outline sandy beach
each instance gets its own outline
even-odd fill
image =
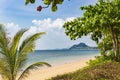
[[[43,69],[35,70],[30,72],[29,76],[25,79],[23,80],[42,80],[49,79],[50,78],[58,75],[67,73],[75,71],[88,65],[85,63],[90,60],[88,59],[89,60],[84,60],[76,61],[64,64],[60,65],[47,68]]]

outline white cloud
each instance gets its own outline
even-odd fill
[[[63,24],[67,21],[70,21],[74,19],[74,17],[70,17],[72,18],[68,18],[65,20],[59,18],[55,20],[52,20],[49,18],[42,20],[33,20],[32,22],[37,28],[38,26],[40,30],[46,30],[54,28],[61,29],[63,28]]]
[[[75,17],[69,17],[71,18],[67,18],[66,21],[67,23],[67,21],[71,21],[75,19]]]
[[[41,39],[38,40],[36,45],[36,49],[54,49],[67,48],[74,44],[77,44],[81,42],[84,42],[91,46],[95,46],[95,42],[92,41],[89,36],[85,37],[82,38],[75,41],[71,41],[68,36],[65,35],[65,30],[64,32],[63,24],[67,21],[73,20],[74,19],[72,16],[71,18],[67,18],[66,20],[58,18],[58,19],[53,20],[49,18],[42,20],[33,20],[32,22],[34,25],[30,27],[28,31],[25,33],[24,38],[27,36],[31,35],[38,32],[42,32],[45,31],[46,33],[46,35],[42,36]],[[12,35],[13,36],[17,31],[21,29],[19,26],[20,25],[16,25],[13,23],[10,23],[6,24],[6,26],[8,30]]]
[[[9,32],[11,37],[12,36],[13,37],[17,31],[18,31],[22,28],[19,27],[19,25],[17,25],[12,22],[13,23],[9,23],[5,24],[6,30],[7,28],[8,34]]]
[[[33,20],[32,23],[37,27],[39,27],[39,30],[48,30],[52,28],[59,28],[59,30],[62,26],[64,22],[65,21],[61,19],[57,19],[53,21],[49,18],[42,20]]]

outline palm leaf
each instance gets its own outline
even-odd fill
[[[1,23],[0,26],[0,51],[2,51],[1,55],[2,54],[7,56],[8,55],[9,43],[8,44],[9,40],[10,39],[8,39],[6,30],[5,30],[3,25]]]
[[[41,35],[45,34],[45,32],[39,32],[41,33],[37,33],[24,40],[21,46],[20,47],[19,52],[20,54],[23,53],[25,52],[23,51],[27,52],[29,52],[30,49],[30,53],[34,48],[36,46],[34,46],[30,44],[34,44],[34,43],[37,39],[41,37]],[[34,47],[28,48],[30,45]],[[27,50],[28,50],[29,51],[27,51]]]
[[[39,32],[41,33],[37,33],[24,40],[20,47],[19,51],[18,52],[18,56],[16,61],[15,70],[14,71],[19,71],[23,66],[24,68],[25,62],[26,64],[27,54],[32,52],[32,51],[35,47],[35,41],[42,35],[46,33],[43,32]],[[16,72],[16,73],[17,73],[18,72]]]
[[[17,52],[20,40],[23,35],[27,30],[28,29],[21,29],[21,30],[17,32],[12,41],[9,53],[9,59],[11,71],[11,75],[12,73],[15,77],[16,76],[15,73],[16,75],[15,67],[17,55]]]
[[[11,76],[10,72],[11,73],[9,65],[9,39],[7,35],[7,33],[3,25],[1,23],[0,26],[0,74],[5,77],[10,78],[12,78],[9,76]]]
[[[17,74],[19,70],[20,70],[24,67],[22,66],[25,65],[25,61],[26,63],[28,53],[32,52],[34,50],[35,46],[35,41],[40,37],[42,37],[40,36],[46,33],[43,32],[37,33],[31,36],[24,40],[20,47],[21,48],[17,48],[19,47],[20,38],[21,39],[23,35],[27,30],[23,29],[18,32],[17,33],[14,37],[10,43],[10,41],[8,35],[7,37],[7,33],[3,26],[3,25],[0,24],[0,76],[1,74],[3,79],[6,78],[9,80],[15,80]],[[36,63],[32,65],[31,65],[24,70],[18,80],[23,79],[26,75],[27,77],[27,75],[31,69],[35,69],[39,67],[40,66],[46,65],[47,66],[52,66],[47,63],[43,62],[38,62]]]
[[[0,58],[0,74],[3,76],[7,76],[5,77],[10,78],[11,77],[10,72],[10,70],[8,66],[9,66],[5,58]]]
[[[17,60],[16,64],[17,62],[16,66],[16,70],[20,69],[22,66],[24,62],[25,58],[25,57],[22,56],[25,54],[27,54],[32,52],[35,47],[35,41],[42,35],[46,33],[43,32],[39,32],[41,33],[37,33],[24,40],[20,47],[19,51],[18,52],[18,56]],[[23,62],[23,63],[22,64],[22,62]]]
[[[16,35],[15,35],[13,40],[11,46],[10,50],[12,55],[15,55],[17,51],[19,44],[20,40],[23,35],[27,30],[28,29],[20,29],[22,30],[18,31]]]
[[[15,69],[14,70],[16,74],[18,72],[25,66],[27,58],[27,54],[23,54],[23,55],[20,56],[22,57],[18,57],[20,58],[16,60],[17,62],[15,66]]]
[[[51,65],[45,62],[39,62],[35,63],[26,68],[22,73],[18,79],[19,80],[21,80],[28,76],[30,70],[32,70],[36,69],[41,66],[45,66],[43,65],[50,67],[51,67]]]

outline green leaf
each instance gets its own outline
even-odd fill
[[[50,5],[51,1],[52,0],[44,0],[44,4],[49,5]]]
[[[62,4],[64,0],[56,0],[56,4]]]
[[[35,0],[30,0],[30,1],[32,4],[35,3]]]
[[[29,4],[30,0],[26,0],[25,5]]]
[[[57,6],[55,5],[53,7],[52,5],[52,10],[54,13],[57,9]]]

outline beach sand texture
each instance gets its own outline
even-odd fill
[[[89,59],[87,60],[82,60],[73,62],[60,65],[47,68],[43,69],[42,69],[31,71],[27,78],[23,79],[26,80],[42,80],[49,79],[50,78],[58,75],[67,73],[75,71],[88,65],[85,63],[90,60]]]

